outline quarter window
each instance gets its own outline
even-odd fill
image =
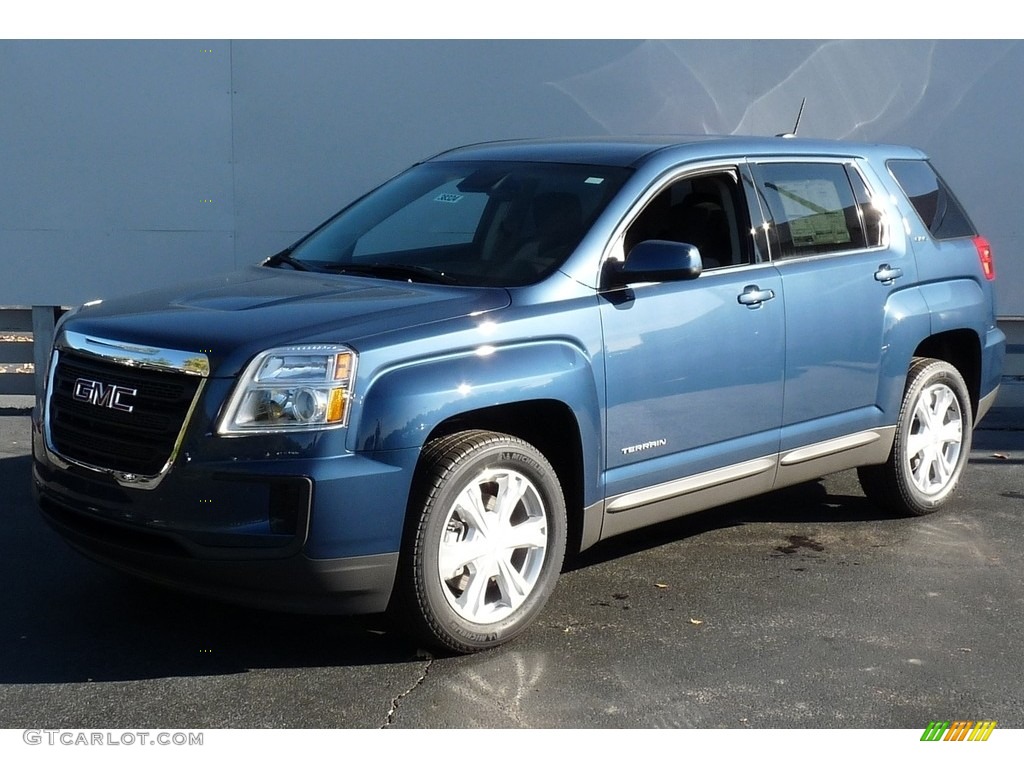
[[[894,160],[887,163],[888,168],[935,239],[948,239],[974,236],[976,232],[966,213],[942,179],[927,161],[919,160]]]

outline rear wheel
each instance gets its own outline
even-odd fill
[[[972,409],[965,382],[957,369],[944,361],[920,357],[914,361],[909,371],[892,451],[885,465],[861,467],[858,472],[861,485],[869,499],[884,508],[899,514],[923,515],[936,510],[950,497],[957,485],[969,455],[973,425]]]
[[[566,544],[566,509],[560,485],[551,464],[535,447],[515,437],[493,432],[470,431],[439,438],[424,449],[410,515],[414,515],[406,540],[399,585],[402,612],[414,631],[431,645],[458,652],[472,652],[499,645],[522,633],[541,611],[560,573]]]

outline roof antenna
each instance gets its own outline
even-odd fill
[[[806,97],[804,97],[801,102],[797,117],[792,131],[787,133],[777,134],[776,137],[781,138],[794,138],[796,137],[802,115],[806,101]]]

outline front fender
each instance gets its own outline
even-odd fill
[[[352,446],[357,451],[389,450],[420,447],[438,424],[460,414],[489,407],[542,400],[562,402],[576,414],[582,446],[600,447],[600,405],[596,380],[591,362],[580,348],[566,340],[543,340],[500,346],[397,365],[381,372],[371,381],[362,402]],[[584,457],[586,464],[600,453]]]

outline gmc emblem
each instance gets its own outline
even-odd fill
[[[121,401],[123,397],[137,395],[137,389],[81,378],[75,380],[73,391],[73,398],[78,401],[129,413],[133,411],[134,406]]]

